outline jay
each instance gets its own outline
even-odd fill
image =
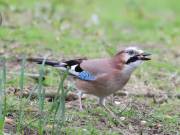
[[[59,62],[48,60],[45,61],[45,65],[49,65],[57,68],[64,71],[68,71],[70,75],[77,77],[76,82],[76,87],[78,88],[79,92],[79,99],[80,109],[82,109],[82,107],[81,98],[83,93],[90,94],[91,94],[98,97],[99,99],[99,104],[105,107],[105,98],[123,88],[128,81],[132,73],[143,61],[147,61],[150,60],[149,53],[146,53],[142,50],[136,47],[129,47],[122,50],[120,51],[112,57],[111,58],[107,58],[91,59],[90,60],[84,59],[78,59],[70,60],[62,62]],[[42,65],[43,59],[29,58],[28,60],[32,62],[35,62]]]

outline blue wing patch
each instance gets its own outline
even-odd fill
[[[78,79],[89,81],[95,80],[95,78],[90,72],[86,71],[81,71],[83,72],[80,72],[78,76],[80,78]]]

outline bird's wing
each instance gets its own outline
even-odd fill
[[[83,62],[80,64],[81,68],[92,73],[92,74],[96,76],[107,73],[111,71],[112,71],[113,67],[111,60],[112,59],[108,59],[104,58],[105,59],[94,59],[81,61]]]
[[[83,59],[73,59],[75,60],[70,60],[62,62],[58,65],[55,66],[60,69],[65,71],[65,70],[69,72],[71,74],[75,76],[79,79],[87,81],[92,81],[96,79],[95,75],[94,75],[89,71],[85,69],[84,70],[81,66],[81,62],[82,63],[87,60]]]
[[[78,77],[79,79],[84,80],[90,81],[91,80],[95,80],[100,76],[107,74],[113,70],[112,67],[110,60],[111,59],[95,59],[91,60],[83,59],[76,59],[67,61],[61,63],[59,68],[62,70],[67,70],[68,67],[69,69],[69,73]],[[63,68],[62,66],[63,64]]]

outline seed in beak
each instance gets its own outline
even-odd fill
[[[150,56],[152,54],[148,53],[143,53],[139,55],[139,59],[142,60],[146,60],[144,61],[149,60],[151,60],[151,58],[146,56]]]

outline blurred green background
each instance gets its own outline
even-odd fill
[[[40,1],[33,0],[29,1],[19,0],[0,0],[0,8],[3,15],[3,26],[1,29],[0,34],[1,42],[5,42],[8,47],[13,45],[12,42],[17,44],[25,51],[29,54],[33,53],[36,48],[36,54],[47,49],[52,50],[65,55],[85,55],[91,57],[96,57],[104,54],[105,43],[115,48],[119,45],[130,45],[135,44],[138,46],[142,45],[148,48],[167,48],[171,46],[179,46],[180,38],[180,32],[179,28],[180,24],[180,15],[179,0],[153,0],[149,1],[139,0],[75,0],[54,0],[50,1],[46,0],[38,0]]]

